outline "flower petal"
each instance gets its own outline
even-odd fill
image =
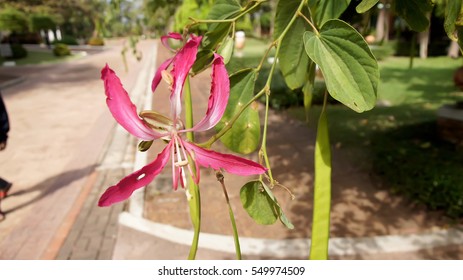
[[[159,154],[155,160],[141,169],[131,174],[124,178],[117,184],[108,188],[99,199],[98,206],[102,207],[111,205],[125,200],[129,198],[134,191],[149,184],[162,170],[166,165],[170,155],[170,150],[171,142],[160,154]]]
[[[161,64],[157,70],[153,79],[152,82],[151,88],[153,92],[155,91],[160,82],[162,78],[161,72],[167,69],[172,62],[173,60],[173,58],[169,58],[171,59],[168,59]]]
[[[209,96],[208,106],[205,117],[190,130],[195,131],[204,131],[209,129],[215,126],[219,122],[223,115],[227,106],[228,101],[230,92],[230,85],[227,71],[224,64],[223,59],[220,55],[214,53],[214,60],[212,66],[212,79],[210,97]]]
[[[196,60],[196,56],[202,37],[198,36],[192,36],[190,40],[181,48],[174,58],[173,65],[172,73],[174,80],[172,87],[171,100],[171,111],[174,119],[179,118],[181,111],[181,99],[185,80],[188,75],[191,68]]]
[[[126,91],[123,87],[120,80],[111,68],[107,65],[101,70],[101,78],[104,82],[105,92],[107,97],[106,101],[109,109],[116,121],[130,133],[142,140],[153,140],[161,137],[163,135],[156,132],[149,128],[138,115],[136,107],[131,101]]]
[[[169,32],[168,35],[161,36],[161,41],[164,46],[169,49],[173,51],[174,51],[174,49],[170,47],[169,42],[168,44],[168,39],[181,40],[183,39],[182,35],[178,33],[174,32]]]
[[[223,169],[230,173],[240,175],[246,176],[251,175],[261,174],[265,173],[267,169],[261,165],[250,160],[229,154],[224,154],[202,148],[195,145],[189,142],[183,141],[185,148],[189,150],[194,152],[195,161],[202,166],[206,167],[210,167],[216,170]]]

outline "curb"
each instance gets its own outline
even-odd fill
[[[371,237],[349,238],[331,238],[329,242],[329,257],[340,257],[352,255],[365,255],[385,253],[400,253],[409,252],[452,245],[463,245],[463,228],[462,226],[446,230],[440,230],[433,232],[417,234],[399,235],[392,235]],[[307,238],[289,239],[266,239],[258,238],[240,237],[240,245],[243,255],[253,255],[266,258],[264,257],[283,259],[306,259],[310,250],[310,246],[311,240]],[[153,222],[126,212],[122,212],[119,217],[119,224],[156,237],[175,243],[187,246],[191,245],[190,241],[193,239],[193,231],[179,228],[172,226]],[[225,253],[235,254],[233,236],[205,233],[201,233],[200,239],[198,247],[204,249],[208,249]]]

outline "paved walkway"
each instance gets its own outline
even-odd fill
[[[127,147],[134,147],[126,141],[134,141],[125,133],[115,129],[115,124],[106,107],[103,87],[100,77],[100,70],[107,62],[118,73],[129,91],[139,82],[139,73],[149,64],[153,54],[154,41],[144,41],[139,45],[145,57],[140,63],[128,54],[129,71],[125,72],[121,54],[121,41],[112,41],[103,51],[74,61],[54,65],[22,67],[0,67],[0,76],[22,76],[24,81],[15,85],[10,84],[2,92],[10,117],[11,131],[7,149],[0,154],[0,176],[14,184],[8,198],[3,201],[2,207],[7,213],[7,219],[0,224],[0,259],[111,259],[117,230],[117,217],[123,205],[110,208],[96,208],[96,201],[103,190],[120,178],[132,167],[133,159],[125,155],[133,155],[133,151],[126,152]],[[112,152],[105,158],[105,153],[108,149]],[[113,139],[119,133],[118,141]]]

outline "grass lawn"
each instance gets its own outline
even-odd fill
[[[37,64],[54,63],[61,62],[77,58],[81,56],[80,54],[78,55],[74,55],[62,57],[58,57],[54,55],[54,54],[50,52],[38,51],[28,51],[28,56],[24,58],[14,60],[12,60],[16,62],[16,65],[30,65]],[[0,63],[3,63],[5,61],[0,58]],[[12,61],[10,60],[5,60],[8,61]]]

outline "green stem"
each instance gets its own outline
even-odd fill
[[[259,1],[254,1],[254,2],[250,7],[248,6],[243,7],[235,17],[226,19],[197,19],[190,17],[189,18],[192,22],[185,27],[186,30],[191,28],[193,26],[201,24],[216,23],[234,23],[243,16],[247,14],[250,11],[257,7],[262,3],[268,1],[266,0],[263,0]]]
[[[190,82],[189,76],[187,76],[184,86],[185,117],[185,127],[188,128],[192,128],[193,126],[193,107],[191,91]],[[194,142],[194,135],[192,131],[188,131],[187,133],[186,131],[187,138],[190,142]]]
[[[267,173],[269,177],[271,187],[272,186],[274,185],[274,179],[272,174],[270,162],[268,157],[266,145],[267,145],[267,138],[268,124],[269,104],[269,94],[267,94],[266,97],[266,103],[264,121],[264,126],[262,142],[260,153],[263,157],[267,168]]]
[[[217,179],[221,184],[223,190],[227,205],[228,205],[229,215],[233,230],[233,234],[235,247],[236,257],[239,261],[240,260],[242,259],[238,233],[235,219],[234,215],[229,199],[227,191],[225,186],[223,174],[221,172],[217,172],[216,175]]]
[[[190,216],[194,229],[194,234],[188,258],[190,260],[194,260],[197,252],[199,239],[201,224],[201,208],[200,193],[199,186],[196,184],[191,176],[189,176],[188,181],[188,188],[187,190],[189,194],[188,199],[189,206],[190,212]],[[193,127],[193,110],[191,92],[190,81],[188,76],[184,84],[185,108],[185,125],[187,129]],[[193,132],[187,132],[187,139],[192,142],[194,141],[194,136]],[[189,163],[193,173],[195,173],[195,165],[192,159],[189,157]]]
[[[239,110],[233,117],[226,126],[223,127],[218,133],[214,135],[207,141],[199,145],[208,148],[216,141],[222,137],[225,133],[229,131],[233,125],[240,116],[252,103],[260,98],[264,94],[268,95],[271,83],[276,66],[281,44],[281,41],[290,29],[290,28],[294,23],[303,8],[306,1],[302,0],[297,10],[293,16],[288,24],[276,40],[270,45],[265,54],[266,57],[269,53],[270,49],[276,45],[275,60],[272,66],[265,85],[263,89],[256,94],[254,98]],[[260,71],[264,60],[262,59],[256,71]]]

